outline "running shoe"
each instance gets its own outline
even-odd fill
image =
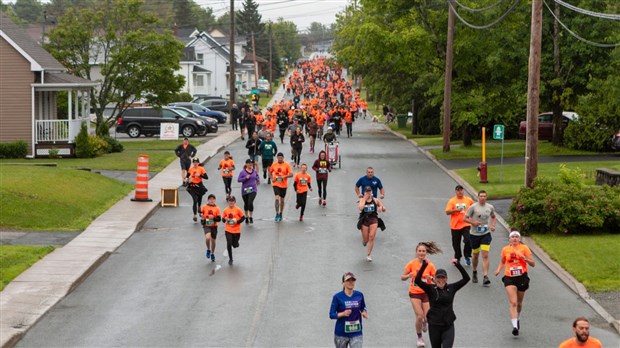
[[[263,172],[263,178],[266,179],[267,177],[267,176],[266,172]]]
[[[276,213],[274,220],[276,222],[280,221],[279,220],[279,213]]]
[[[465,257],[465,262],[466,266],[470,266],[471,264],[471,258],[469,257]]]
[[[253,224],[254,220],[253,222],[253,217],[249,217],[250,224]]]
[[[211,252],[208,248],[206,251],[206,257],[207,259],[211,258],[212,253]]]
[[[326,206],[327,202],[326,204],[326,200],[323,200],[322,204],[324,205],[322,206]]]
[[[211,262],[215,262],[215,253],[212,253],[211,256]]]
[[[425,347],[425,343],[422,337],[421,337],[417,339],[417,347]]]
[[[367,242],[362,241],[362,244],[365,248],[367,244]]]
[[[303,221],[303,215],[301,215],[300,214],[299,221]]]
[[[519,329],[517,328],[513,328],[512,331],[513,336],[518,336],[519,334]]]
[[[322,199],[320,198],[318,202],[319,205],[322,205]]]
[[[194,215],[192,220],[195,222],[197,221],[197,215]]]
[[[229,259],[228,263],[229,265],[233,265],[233,260],[231,259]]]
[[[250,222],[249,223],[249,218],[247,218],[245,219],[245,223],[247,226]]]
[[[300,205],[298,204],[296,204],[296,209],[299,209],[300,207]]]
[[[491,283],[488,277],[486,276],[484,276],[483,279],[483,285],[485,286],[489,286]]]
[[[472,275],[472,283],[478,283],[478,280],[477,273],[475,270]]]
[[[366,259],[368,262],[372,262],[373,259],[372,258],[369,254],[366,258]]]

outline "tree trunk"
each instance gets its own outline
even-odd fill
[[[463,145],[466,147],[470,147],[473,145],[472,141],[471,128],[469,124],[465,124],[463,127]]]
[[[554,21],[553,36],[553,43],[554,49],[553,53],[554,65],[554,71],[556,83],[553,89],[552,109],[553,113],[553,128],[552,143],[556,146],[563,146],[563,137],[562,116],[563,108],[562,104],[563,84],[564,84],[561,75],[560,44],[560,29],[558,21]],[[560,4],[555,3],[554,13],[558,19],[560,15]]]

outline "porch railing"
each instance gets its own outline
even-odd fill
[[[79,120],[36,120],[36,143],[45,142],[66,142],[73,143],[75,138],[79,132],[81,126],[82,120],[78,119]]]

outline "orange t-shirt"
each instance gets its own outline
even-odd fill
[[[201,176],[206,173],[205,168],[201,166],[197,166],[195,167],[193,166],[188,169],[188,172],[190,176],[191,182],[195,184],[198,184],[202,182],[202,178]]]
[[[206,221],[205,226],[211,227],[215,227],[218,226],[218,222],[213,221],[213,218],[220,216],[220,208],[216,206],[213,206],[206,204],[201,207],[202,216]]]
[[[233,175],[233,169],[235,165],[233,160],[231,159],[225,160],[227,159],[223,159],[222,161],[221,159],[219,166],[221,169],[221,175],[224,177],[232,177]]]
[[[470,197],[464,196],[460,199],[455,196],[449,200],[445,208],[445,212],[459,208],[463,208],[460,212],[452,213],[450,216],[450,228],[454,230],[458,230],[470,226],[470,224],[465,222],[464,221],[465,214],[470,206],[474,203]]]
[[[237,234],[241,234],[241,223],[238,221],[244,216],[244,212],[237,206],[227,207],[223,210],[222,219],[225,223],[225,231],[230,233]],[[234,224],[229,223],[229,219],[234,219],[238,222]]]
[[[269,171],[272,176],[272,186],[277,187],[284,188],[288,188],[288,176],[292,174],[292,169],[289,163],[285,162],[280,163],[275,161],[270,167]]]
[[[505,246],[502,250],[500,255],[501,257],[501,261],[505,263],[505,270],[504,275],[507,277],[514,277],[519,276],[527,272],[527,262],[521,258],[517,258],[515,251],[519,252],[526,257],[531,256],[531,252],[529,248],[524,244],[520,244],[515,247],[511,245]]]
[[[267,130],[268,130],[272,133],[276,132],[275,131],[276,125],[276,121],[272,118],[270,119],[266,119],[264,122],[265,127],[266,125]]]
[[[295,176],[294,181],[296,184],[296,192],[299,193],[303,193],[308,191],[308,186],[311,182],[311,176],[306,173],[304,174],[300,172]]]
[[[421,261],[417,258],[407,264],[404,269],[406,274],[411,273],[413,274],[410,285],[409,289],[409,293],[416,294],[423,294],[424,292],[420,287],[415,284],[415,278],[422,265]],[[422,276],[422,280],[428,284],[432,284],[431,277],[434,277],[436,271],[435,267],[433,263],[429,263],[424,272]]]
[[[590,336],[584,345],[579,345],[576,341],[574,337],[569,339],[568,339],[560,344],[558,348],[602,348],[602,344],[599,340],[595,338]]]

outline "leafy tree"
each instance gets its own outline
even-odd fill
[[[57,18],[65,14],[68,9],[72,8],[76,9],[88,7],[94,5],[95,0],[51,0],[47,3],[43,5],[48,14]]]
[[[43,8],[41,2],[38,0],[16,0],[13,6],[13,9],[16,15],[23,20],[28,23],[35,23],[42,21],[43,12],[42,14]]]
[[[279,56],[288,60],[288,62],[295,62],[301,55],[300,48],[301,50],[301,44],[297,30],[297,27],[295,23],[291,21],[286,21],[280,17],[276,22],[272,24],[272,32],[273,40],[278,51]]]
[[[50,32],[50,43],[47,48],[66,67],[75,75],[89,79],[93,77],[93,67],[89,61],[96,61],[101,71],[100,86],[91,91],[91,106],[95,111],[98,127],[105,122],[112,123],[115,116],[135,101],[142,100],[154,105],[163,105],[171,101],[175,93],[179,91],[184,84],[184,77],[174,74],[180,67],[179,63],[183,44],[176,40],[169,31],[161,32],[155,30],[157,26],[156,17],[142,10],[143,1],[137,0],[115,0],[108,3],[99,3],[95,6],[79,10],[69,9],[66,14],[60,18],[58,26]],[[105,120],[102,112],[110,104],[114,105],[114,112]]]

